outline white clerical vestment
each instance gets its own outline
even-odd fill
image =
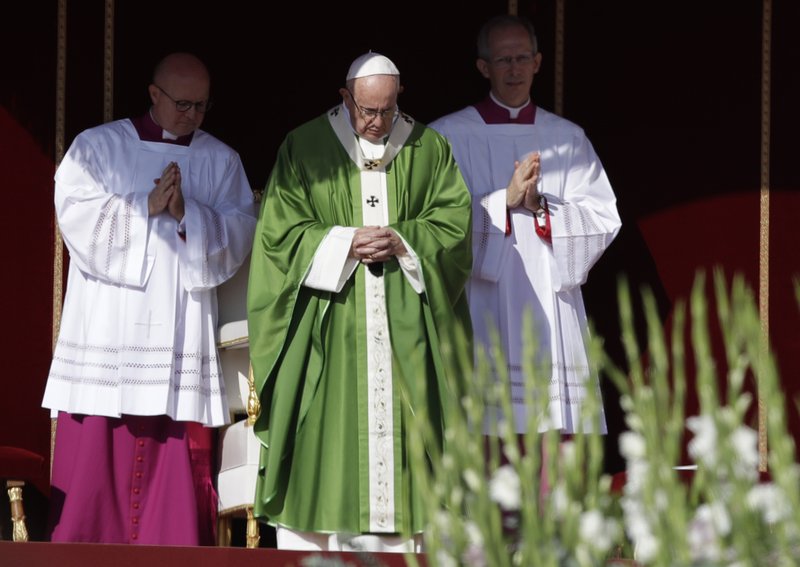
[[[189,146],[142,141],[130,120],[121,120],[85,131],[76,138],[56,173],[55,207],[59,226],[70,255],[68,283],[58,340],[42,406],[71,413],[117,417],[121,415],[167,415],[176,420],[195,421],[212,427],[230,421],[216,347],[217,300],[215,287],[232,277],[250,252],[256,219],[253,195],[239,157],[232,149],[204,131],[196,131]],[[148,216],[148,195],[169,162],[178,162],[186,211],[181,227],[168,213]]]
[[[586,340],[587,322],[580,286],[586,282],[590,270],[621,229],[615,196],[600,161],[579,126],[537,107],[534,124],[486,124],[475,107],[468,107],[430,123],[451,142],[455,158],[473,196],[473,268],[468,294],[476,342],[491,351],[491,329],[497,330],[510,375],[517,433],[526,432],[530,415],[526,408],[525,367],[525,314],[531,314],[538,345],[539,362],[552,367],[549,388],[549,413],[538,417],[539,431],[554,428],[570,434],[582,428],[580,414],[587,387],[598,387],[597,379],[588,368]],[[521,207],[510,211],[511,232],[507,235],[506,187],[514,172],[514,162],[535,151],[541,154],[541,173],[538,189],[548,199],[552,244],[536,234],[533,213]],[[606,432],[605,416],[601,409],[599,428],[588,422],[583,429]],[[494,432],[494,424],[487,421],[486,433]]]

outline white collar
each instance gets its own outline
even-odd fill
[[[162,128],[162,139],[173,140],[177,140],[179,136],[173,134],[165,129]],[[152,110],[152,106],[148,111],[153,122],[160,127],[160,126],[153,115]]]
[[[511,107],[504,104],[497,99],[491,91],[490,96],[493,101],[498,105],[508,110],[511,119],[516,119],[523,108],[524,109],[530,102],[530,96],[524,104],[519,107]]]
[[[362,170],[385,170],[386,167],[397,154],[412,132],[415,122],[412,118],[404,114],[398,113],[400,120],[396,120],[389,136],[385,144],[385,149],[382,157],[378,159],[365,159],[361,145],[357,142],[362,138],[353,135],[354,131],[345,104],[341,104],[328,111],[328,117],[329,121],[340,142],[347,152],[352,161]]]

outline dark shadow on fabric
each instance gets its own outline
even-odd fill
[[[662,320],[666,320],[671,310],[671,303],[659,277],[655,263],[636,224],[623,218],[623,226],[616,239],[593,268],[587,282],[582,289],[587,315],[592,322],[595,333],[602,338],[605,352],[616,366],[627,371],[627,364],[621,338],[620,314],[617,293],[619,277],[623,274],[637,298],[641,288],[645,286],[651,289],[656,300]],[[609,434],[605,437],[605,471],[611,474],[624,470],[625,462],[619,452],[618,441],[619,435],[627,429],[619,400],[619,392],[607,375],[601,375],[600,382]],[[636,309],[635,323],[640,349],[644,349],[646,339],[644,318],[641,309]]]

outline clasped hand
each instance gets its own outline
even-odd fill
[[[521,161],[514,161],[515,170],[507,188],[507,207],[512,208],[522,206],[532,212],[536,212],[540,209],[537,189],[537,185],[541,171],[540,154],[537,152],[530,154]]]
[[[387,227],[371,226],[357,228],[352,241],[350,256],[365,264],[387,261],[394,256],[405,254],[406,249],[401,239],[393,229]]]
[[[148,195],[148,209],[151,216],[159,214],[165,210],[174,218],[179,222],[183,219],[184,213],[184,201],[181,188],[181,174],[180,169],[177,163],[171,161],[163,171],[160,178],[153,179],[155,186]]]

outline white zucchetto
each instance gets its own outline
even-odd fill
[[[346,79],[347,80],[374,75],[395,75],[399,76],[399,71],[393,62],[383,55],[371,51],[356,58],[351,65],[347,74]]]

